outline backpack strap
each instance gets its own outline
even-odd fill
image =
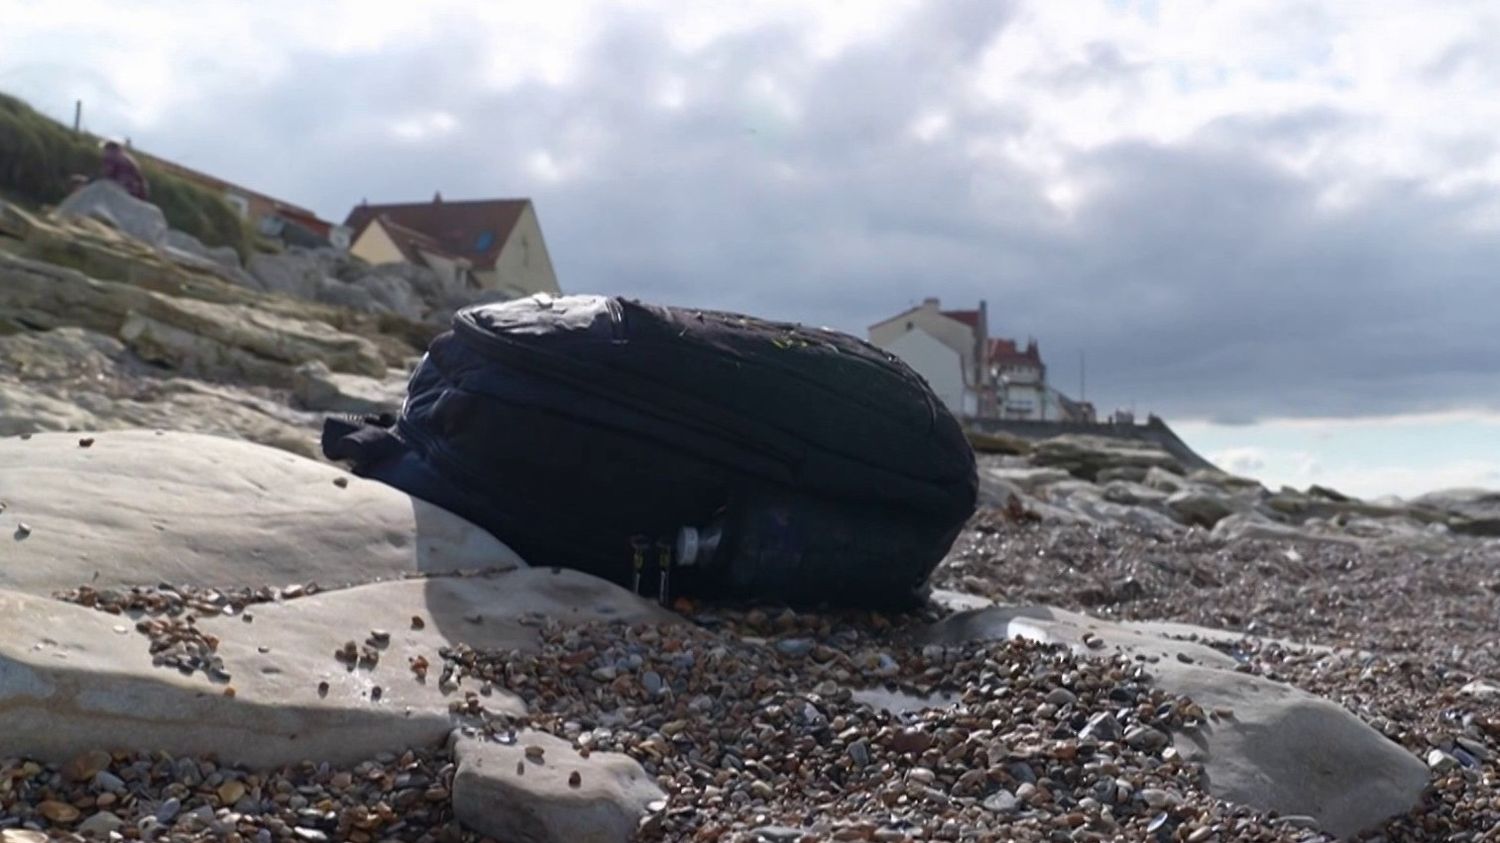
[[[351,462],[354,474],[363,476],[376,466],[404,452],[407,447],[394,430],[395,417],[388,413],[375,416],[333,416],[326,418],[321,437],[321,448],[324,456],[331,460]]]

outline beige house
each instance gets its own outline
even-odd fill
[[[429,267],[443,277],[473,289],[492,290],[517,298],[538,293],[561,293],[533,204],[529,199],[493,200],[449,202],[437,194],[431,202],[392,204],[362,204],[351,211],[344,225],[351,231],[350,253],[374,264],[408,262]]]

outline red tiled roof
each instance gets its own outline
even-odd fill
[[[953,311],[941,311],[942,315],[968,325],[969,327],[977,329],[979,325],[980,313],[978,310],[955,310]]]
[[[382,215],[376,218],[406,260],[415,264],[423,264],[422,252],[439,255],[450,259],[455,257],[433,238],[395,222],[386,215]]]
[[[345,223],[352,231],[354,239],[377,217],[390,220],[399,226],[429,238],[444,254],[466,257],[477,270],[492,270],[500,252],[515,228],[523,212],[530,203],[530,199],[505,199],[500,200],[452,201],[447,200],[410,203],[359,205],[351,211]]]
[[[1017,344],[1014,340],[1004,339],[991,339],[989,345],[989,356],[991,365],[1031,365],[1040,367],[1042,363],[1038,346],[1035,342],[1031,342],[1024,351],[1018,348]]]

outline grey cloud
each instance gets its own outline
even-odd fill
[[[1088,353],[1090,395],[1105,411],[1134,402],[1142,412],[1243,421],[1274,415],[1349,415],[1484,406],[1500,409],[1500,342],[1489,324],[1500,303],[1491,268],[1500,264],[1500,241],[1469,224],[1472,213],[1497,199],[1491,190],[1438,198],[1416,183],[1380,183],[1350,208],[1321,207],[1323,184],[1280,167],[1273,154],[1367,127],[1370,118],[1329,109],[1222,120],[1171,146],[1128,141],[1089,151],[1059,149],[1089,191],[1071,216],[1051,207],[1039,176],[1011,164],[973,162],[970,144],[1020,138],[1029,130],[1025,113],[962,99],[975,62],[1011,21],[1011,5],[965,0],[924,4],[883,43],[856,45],[828,62],[814,60],[797,30],[779,26],[728,36],[689,53],[675,49],[654,20],[616,12],[581,56],[577,78],[558,87],[532,81],[498,93],[475,85],[476,69],[492,59],[489,46],[460,21],[449,21],[432,41],[365,55],[296,55],[280,79],[216,91],[183,110],[153,139],[163,151],[340,218],[358,200],[527,195],[534,197],[565,288],[748,311],[863,333],[865,326],[930,294],[957,308],[987,298],[996,334],[1039,337],[1059,386],[1075,388],[1078,351]],[[389,122],[434,109],[454,114],[460,130],[416,144],[390,136]],[[1063,84],[1134,72],[1108,45],[1099,45]],[[772,78],[795,102],[797,118],[783,122],[750,85],[759,73]],[[582,169],[559,183],[540,180],[525,164],[540,149]],[[951,114],[950,135],[927,144],[909,134],[912,121],[935,108]],[[680,110],[658,106],[654,94],[673,77],[683,78],[688,97]]]

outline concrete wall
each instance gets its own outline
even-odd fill
[[[528,203],[497,258],[495,271],[475,272],[482,287],[501,291],[521,297],[539,293],[560,294],[560,287],[544,241],[538,219],[533,207]]]
[[[956,416],[962,418],[968,408],[962,367],[958,353],[923,330],[912,330],[901,335],[884,349],[898,357],[924,378],[937,396]]]
[[[1096,423],[981,419],[969,421],[969,425],[979,432],[1003,432],[1029,440],[1038,441],[1066,434],[1080,434],[1156,444],[1165,450],[1190,470],[1197,469],[1220,470],[1195,452],[1160,418],[1152,416],[1146,424],[1114,424],[1107,422]]]

